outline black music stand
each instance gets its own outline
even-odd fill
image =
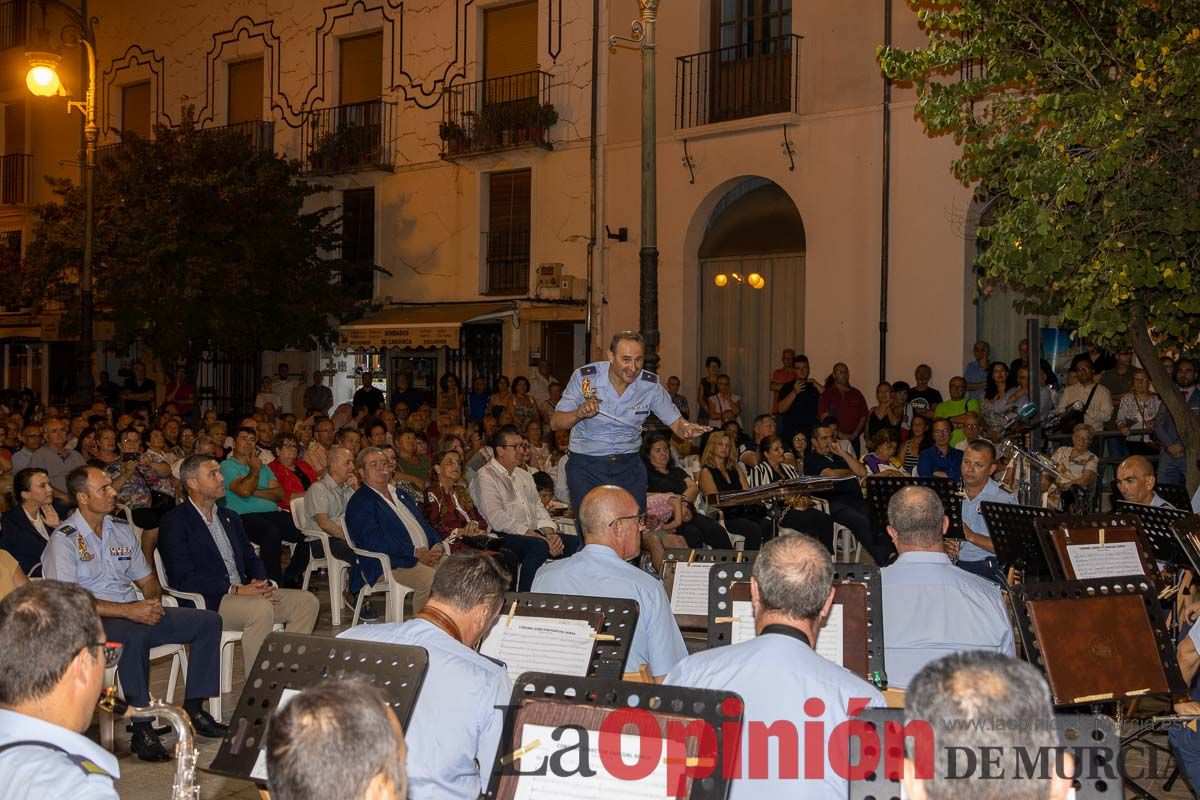
[[[877,474],[868,477],[865,481],[868,503],[873,529],[880,535],[886,531],[888,523],[888,504],[892,496],[902,488],[910,486],[921,486],[932,489],[940,498],[949,521],[949,526],[945,536],[949,538],[963,538],[961,482],[953,479],[937,477],[927,477]]]
[[[864,679],[882,688],[887,686],[886,680],[882,591],[879,567],[872,564],[834,563],[834,585],[859,585],[865,588],[865,611],[866,669],[847,667]],[[742,587],[747,587],[751,576],[751,566],[739,564],[721,564],[710,570],[710,604],[708,632],[709,648],[724,646],[732,642],[733,623],[731,619],[734,601],[749,599],[748,588],[738,591]],[[849,633],[848,625],[844,630],[844,635]]]
[[[1200,515],[1192,514],[1172,523],[1172,532],[1180,549],[1186,560],[1186,566],[1190,566],[1195,576],[1200,576]]]
[[[704,722],[714,732],[716,743],[716,762],[709,777],[692,780],[690,790],[680,796],[693,800],[725,800],[730,787],[722,766],[726,761],[724,731],[741,729],[743,703],[737,694],[730,692],[525,672],[515,684],[501,739],[484,799],[511,800],[525,776],[516,773],[539,772],[538,766],[546,763],[546,751],[542,750],[535,759],[521,746],[523,725],[536,724],[559,729],[569,726],[563,735],[563,741],[577,746],[580,742],[579,731],[597,731],[604,715],[623,710],[641,709],[652,715],[665,735],[684,728],[666,727],[669,722]],[[603,769],[598,759],[592,759],[590,767],[598,771]],[[553,785],[539,788],[547,792],[543,796],[554,796]],[[663,757],[668,755],[667,742],[660,742]],[[529,775],[530,780],[547,776]],[[688,756],[697,755],[689,748]],[[633,732],[632,726],[623,732]]]
[[[1054,715],[1058,737],[1058,747],[1074,754],[1076,779],[1079,783],[1074,796],[1080,800],[1119,800],[1125,795],[1121,780],[1108,779],[1121,746],[1115,721],[1104,715],[1062,713]],[[874,732],[880,742],[874,753],[880,758],[876,769],[869,770],[860,780],[849,780],[848,800],[900,800],[901,787],[898,773],[890,772],[886,754],[892,753],[901,770],[904,744],[900,738],[904,722],[904,708],[867,708],[859,716]],[[854,765],[862,764],[862,737],[853,735],[850,739],[849,764]],[[1001,766],[1007,776],[1013,768],[1024,769],[1019,754],[1001,753]],[[1040,776],[1039,754],[1030,753],[1028,767]],[[1054,756],[1049,756],[1047,770],[1053,770],[1055,762]],[[962,780],[979,779],[976,774]],[[964,789],[961,796],[969,796],[970,792]],[[941,729],[934,724],[936,749],[936,732]]]
[[[1009,590],[1025,655],[1046,674],[1057,707],[1113,702],[1152,694],[1178,696],[1188,693],[1176,659],[1174,641],[1164,621],[1156,587],[1150,577],[1131,577],[1014,585]],[[1145,612],[1143,621],[1130,623],[1131,597],[1136,598]],[[1105,681],[1103,691],[1091,691],[1079,681]],[[1039,624],[1046,635],[1043,642],[1037,631]]]
[[[1037,520],[1050,518],[1055,512],[1045,508],[984,501],[980,507],[996,552],[997,559],[1005,569],[1014,568],[1021,573],[1023,582],[1051,581],[1056,577],[1050,565],[1050,556],[1046,551],[1035,524]]]
[[[680,548],[664,549],[663,583],[669,598],[674,596],[674,582],[677,564],[702,563],[742,563],[753,564],[759,551],[715,550]],[[707,629],[708,617],[707,611],[704,615],[674,614],[677,625],[683,630],[703,631]]]
[[[589,619],[598,612],[603,614],[603,620],[594,649],[588,676],[621,679],[639,617],[637,600],[540,593],[527,593],[507,592],[505,596],[498,624],[503,624],[509,612],[520,616]]]
[[[381,690],[403,727],[407,729],[428,665],[428,653],[421,647],[277,632],[267,637],[251,672],[246,678],[243,690],[229,724],[230,732],[221,743],[217,754],[207,771],[244,780],[265,783],[265,738],[267,721],[278,705],[284,690],[300,691],[328,680],[356,678],[372,684]]]
[[[1074,567],[1069,563],[1068,554],[1070,545],[1096,545],[1105,542],[1132,542],[1136,546],[1141,569],[1139,573],[1129,573],[1146,576],[1154,581],[1161,591],[1167,587],[1167,581],[1159,571],[1140,520],[1135,515],[1101,514],[1080,516],[1056,514],[1048,518],[1035,520],[1035,526],[1042,540],[1055,580],[1066,581],[1087,578],[1076,575]],[[1099,534],[1107,529],[1110,534],[1103,540]]]
[[[1187,519],[1193,515],[1191,511],[1170,507],[1158,507],[1118,500],[1114,504],[1114,513],[1124,516],[1132,515],[1140,519],[1148,543],[1156,560],[1178,567],[1186,567],[1191,564],[1186,552],[1175,535],[1174,526],[1178,521]]]

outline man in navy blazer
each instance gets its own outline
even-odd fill
[[[319,612],[319,600],[307,591],[281,589],[268,579],[265,565],[252,548],[238,514],[215,504],[225,493],[225,482],[218,463],[212,456],[197,454],[185,459],[180,468],[180,478],[189,499],[164,515],[160,522],[158,546],[170,589],[202,595],[207,609],[219,611],[224,630],[243,632],[242,649],[246,674],[250,672],[262,644],[277,622],[284,624],[286,631],[307,634],[312,632]]]
[[[405,493],[397,491],[391,483],[391,473],[385,453],[377,447],[366,447],[357,454],[356,463],[364,481],[348,502],[345,517],[347,533],[355,548],[388,554],[393,574],[400,583],[413,589],[413,613],[418,612],[429,598],[435,572],[446,552],[441,538]],[[371,586],[382,576],[382,568],[378,560],[360,556],[350,590],[357,593],[364,578]]]

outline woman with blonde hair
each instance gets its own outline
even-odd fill
[[[728,434],[722,431],[715,431],[710,435],[701,458],[702,467],[698,479],[701,493],[706,496],[722,491],[745,490],[750,488],[747,478],[734,454],[732,442]],[[758,550],[763,542],[771,537],[772,524],[764,508],[758,503],[722,509],[726,529],[745,538],[744,550]]]

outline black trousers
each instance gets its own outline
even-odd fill
[[[677,528],[676,532],[685,538],[689,547],[697,549],[707,546],[713,549],[729,550],[733,548],[726,530],[715,520],[707,516],[697,513],[690,521],[682,524]]]
[[[785,512],[781,521],[781,527],[788,528],[811,536],[821,542],[826,548],[832,552],[833,546],[833,517],[816,508],[803,510],[793,509]]]
[[[157,624],[148,625],[121,618],[102,617],[101,621],[108,640],[121,643],[124,647],[116,669],[125,698],[133,706],[146,706],[149,702],[149,652],[154,646],[177,643],[188,645],[188,665],[184,699],[200,699],[218,696],[220,689],[220,644],[222,629],[221,616],[214,611],[168,607]]]
[[[885,566],[888,562],[891,549],[890,541],[881,541],[876,537],[867,514],[864,500],[845,497],[829,497],[830,514],[832,521],[845,526],[867,551],[878,566]]]
[[[298,583],[302,578],[310,556],[310,549],[305,538],[295,526],[289,513],[281,511],[252,513],[240,515],[249,539],[260,547],[261,555],[269,578],[282,585],[289,582]],[[296,548],[286,573],[283,572],[281,558],[284,541],[301,545]]]
[[[770,539],[773,534],[773,523],[767,516],[738,516],[725,513],[725,526],[730,532],[744,537],[745,541],[743,545],[744,550],[757,550],[761,548],[762,543]]]

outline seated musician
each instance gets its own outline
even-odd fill
[[[418,646],[428,652],[428,668],[405,737],[408,747],[407,768],[410,800],[476,800],[486,785],[502,732],[503,710],[509,703],[513,686],[505,668],[474,651],[477,645],[498,618],[510,577],[494,559],[481,553],[457,553],[446,558],[434,577],[430,598],[416,617],[402,623],[364,624],[343,632],[338,638]]]
[[[847,763],[832,769],[827,742],[804,742],[805,753],[826,752],[821,778],[808,764],[809,756],[800,757],[800,777],[785,777],[783,765],[798,758],[797,753],[780,753],[786,736],[776,745],[755,734],[753,729],[781,724],[822,726],[826,736],[848,717],[847,707],[883,706],[881,692],[846,669],[816,654],[814,647],[834,603],[833,571],[829,553],[814,538],[801,534],[787,534],[764,544],[754,565],[751,589],[756,637],[748,641],[690,655],[673,668],[664,682],[669,685],[736,692],[745,703],[739,778],[733,778],[730,796],[740,799],[797,797],[842,800],[847,796]],[[766,751],[767,775],[747,774]]]
[[[781,437],[771,434],[760,441],[757,454],[758,464],[750,471],[749,482],[752,487],[760,487],[780,481],[802,477],[799,472],[784,460],[785,452]],[[796,496],[784,514],[780,524],[786,528],[811,535],[832,551],[833,545],[833,521],[830,515],[813,506],[807,497]]]
[[[948,540],[945,545],[948,554],[957,560],[958,567],[999,584],[1004,582],[981,508],[982,501],[1015,504],[1015,497],[990,478],[996,468],[996,450],[988,440],[980,439],[970,443],[963,452],[962,466],[963,498],[961,511],[965,541]]]
[[[625,490],[612,486],[600,486],[589,492],[584,499],[578,518],[582,530],[585,547],[570,558],[544,565],[534,580],[532,592],[632,599],[639,603],[639,617],[625,666],[626,672],[636,672],[645,664],[658,681],[687,654],[684,641],[675,621],[663,583],[626,561],[640,552],[645,516],[640,514],[636,500]]]
[[[749,484],[740,464],[735,457],[733,441],[729,434],[723,431],[714,431],[709,437],[700,460],[702,466],[698,478],[699,490],[707,497],[720,492],[735,492],[749,489]],[[756,550],[773,534],[773,526],[761,504],[754,503],[742,505],[732,505],[722,509],[725,529],[744,538],[744,550]]]
[[[885,656],[890,687],[905,689],[924,664],[951,653],[972,650],[985,650],[1015,656],[1013,633],[1001,591],[994,583],[955,567],[944,552],[943,537],[949,523],[938,495],[927,487],[907,486],[894,493],[888,504],[888,531],[900,554],[895,562],[882,570]]]
[[[833,521],[847,528],[880,567],[886,564],[891,553],[890,544],[884,539],[877,538],[871,524],[858,481],[847,479],[867,477],[867,470],[857,458],[840,447],[838,443],[838,421],[832,417],[826,417],[814,428],[811,451],[804,458],[804,473],[809,476],[839,479],[833,492],[827,497]]]
[[[1126,458],[1118,465],[1116,474],[1118,490],[1121,498],[1128,502],[1156,507],[1172,508],[1171,504],[1155,492],[1156,482],[1155,468],[1147,457],[1140,455],[1134,455]]]
[[[728,534],[715,519],[695,511],[692,507],[700,492],[699,485],[681,468],[671,464],[670,438],[663,434],[652,434],[647,437],[642,449],[648,477],[647,493],[669,493],[681,498],[683,519],[675,531],[685,539],[688,547],[697,549],[706,546],[716,549],[733,549]]]
[[[916,675],[907,692],[904,715],[905,728],[915,722],[927,722],[936,733],[933,755],[914,753],[913,738],[906,738],[902,785],[905,795],[913,800],[944,799],[1064,800],[1071,795],[1074,760],[1072,752],[1048,752],[1059,746],[1049,687],[1037,668],[1028,663],[994,653],[975,651],[949,655],[929,664]],[[1028,769],[1028,762],[1043,755],[1046,769]],[[987,767],[970,769],[964,776],[963,764],[983,764],[987,759]],[[1021,725],[988,724],[1000,720],[1021,720]],[[920,759],[932,759],[932,764],[922,764]]]
[[[1184,612],[1183,617],[1192,620],[1192,624],[1177,646],[1176,655],[1181,673],[1190,690],[1188,699],[1175,702],[1174,710],[1177,715],[1200,716],[1200,687],[1196,679],[1200,669],[1200,625],[1194,621],[1200,610],[1200,603],[1192,603]],[[1180,768],[1195,793],[1200,793],[1200,733],[1181,725],[1171,725],[1168,730],[1168,737],[1177,759]]]

